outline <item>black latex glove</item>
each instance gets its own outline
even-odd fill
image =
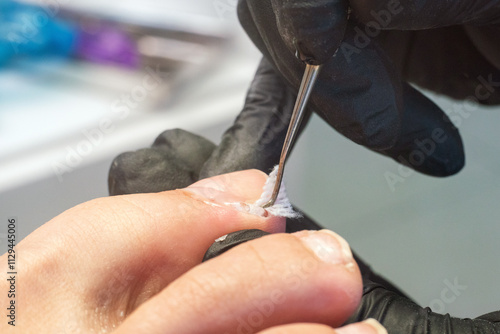
[[[500,2],[488,0],[475,1],[465,0],[452,1],[364,0],[309,0],[274,0],[252,1],[240,0],[238,10],[241,23],[254,43],[271,62],[290,86],[297,90],[305,65],[295,57],[295,53],[306,54],[305,59],[311,63],[325,63],[311,97],[310,104],[312,109],[339,132],[354,141],[428,175],[445,176],[458,172],[464,164],[464,153],[459,133],[440,109],[405,83],[412,82],[436,92],[460,99],[471,99],[487,105],[500,104]],[[424,150],[422,143],[427,145],[436,149]],[[349,4],[351,11],[348,21],[346,11]],[[330,59],[333,50],[340,46],[338,52]]]
[[[199,179],[230,172],[254,168],[269,173],[278,161],[290,118],[290,111],[295,101],[294,95],[268,62],[263,58],[247,94],[244,109],[237,118],[233,126],[226,131],[218,147],[204,138],[179,129],[166,131],[158,136],[151,148],[121,154],[113,162],[109,173],[108,186],[111,195],[160,191],[185,187]]]
[[[219,147],[202,138],[182,130],[167,130],[159,136],[151,148],[125,153],[116,158],[112,164],[109,175],[109,189],[111,195],[161,191],[184,187],[200,178],[238,170],[254,168],[269,172],[279,159],[281,144],[286,133],[290,108],[294,102],[294,96],[267,61],[263,59],[247,96],[245,107],[231,128],[226,131]],[[363,261],[356,257],[364,279],[364,294],[360,307],[350,320],[354,321],[371,317],[376,319],[384,325],[390,333],[468,333],[492,333],[500,328],[493,323],[500,320],[499,314],[491,314],[488,321],[452,319],[448,316],[430,313],[428,309],[421,308],[383,278],[373,273]],[[321,229],[305,215],[302,219],[287,219],[287,233],[305,229]],[[239,242],[237,235],[226,240],[236,246]],[[421,101],[420,94],[415,94],[416,104]],[[245,233],[244,240],[249,234]],[[217,254],[218,247],[213,254]]]

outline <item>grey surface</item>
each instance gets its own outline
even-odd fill
[[[398,285],[422,305],[431,305],[435,311],[448,312],[455,316],[474,317],[500,308],[500,267],[498,259],[500,252],[500,204],[500,149],[497,127],[500,123],[500,109],[477,108],[459,127],[465,143],[467,164],[463,171],[452,177],[441,179],[424,176],[414,173],[396,185],[394,191],[389,187],[384,176],[387,171],[397,173],[397,166],[393,161],[365,149],[349,141],[329,128],[320,118],[314,117],[303,135],[287,166],[286,183],[288,192],[293,202],[323,225],[334,230],[346,238],[354,250],[376,270]],[[438,99],[444,110],[450,110],[452,102],[445,99]],[[454,292],[446,288],[456,280],[461,287]]]

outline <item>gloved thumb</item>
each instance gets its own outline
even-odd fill
[[[215,144],[202,137],[180,129],[174,129],[165,131],[157,137],[152,147],[124,153],[115,158],[111,165],[108,178],[108,186],[110,195],[115,195],[156,192],[181,188],[185,187],[199,180],[198,176],[203,165],[215,148]]]
[[[309,1],[297,0],[271,0],[272,7],[275,14],[278,30],[287,47],[303,61],[310,64],[319,65],[324,63],[331,58],[340,45],[346,29],[348,16],[348,2],[340,0],[313,0]]]

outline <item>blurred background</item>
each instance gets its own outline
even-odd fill
[[[203,135],[218,144],[222,134],[239,112],[260,56],[237,23],[234,0],[124,0],[120,1],[46,0],[37,2],[43,10],[34,16],[18,16],[5,20],[10,1],[0,0],[0,96],[0,219],[6,224],[0,231],[0,248],[5,251],[7,218],[13,216],[18,218],[18,240],[23,238],[42,224],[70,207],[91,199],[107,195],[107,174],[112,159],[122,152],[149,146],[162,130],[181,128]],[[439,179],[416,174],[343,138],[315,116],[298,142],[287,166],[285,180],[291,201],[320,223],[344,236],[355,251],[377,271],[400,287],[422,305],[430,305],[434,311],[462,317],[472,317],[499,309],[500,251],[500,144],[497,127],[500,123],[500,108],[486,108],[427,94],[446,111],[459,127],[465,143],[467,163],[463,171],[451,178]],[[71,44],[76,30],[88,38],[79,47]],[[67,25],[49,23],[52,17],[73,20]],[[49,36],[60,36],[55,41],[46,42]],[[22,54],[36,54],[40,57],[29,57]]]

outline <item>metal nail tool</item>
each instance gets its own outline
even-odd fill
[[[303,118],[306,105],[315,83],[320,69],[322,65],[312,65],[306,64],[305,71],[301,83],[286,136],[280,158],[276,181],[270,200],[261,207],[265,208],[273,206],[278,196],[283,176],[286,158],[290,149],[296,138]]]

